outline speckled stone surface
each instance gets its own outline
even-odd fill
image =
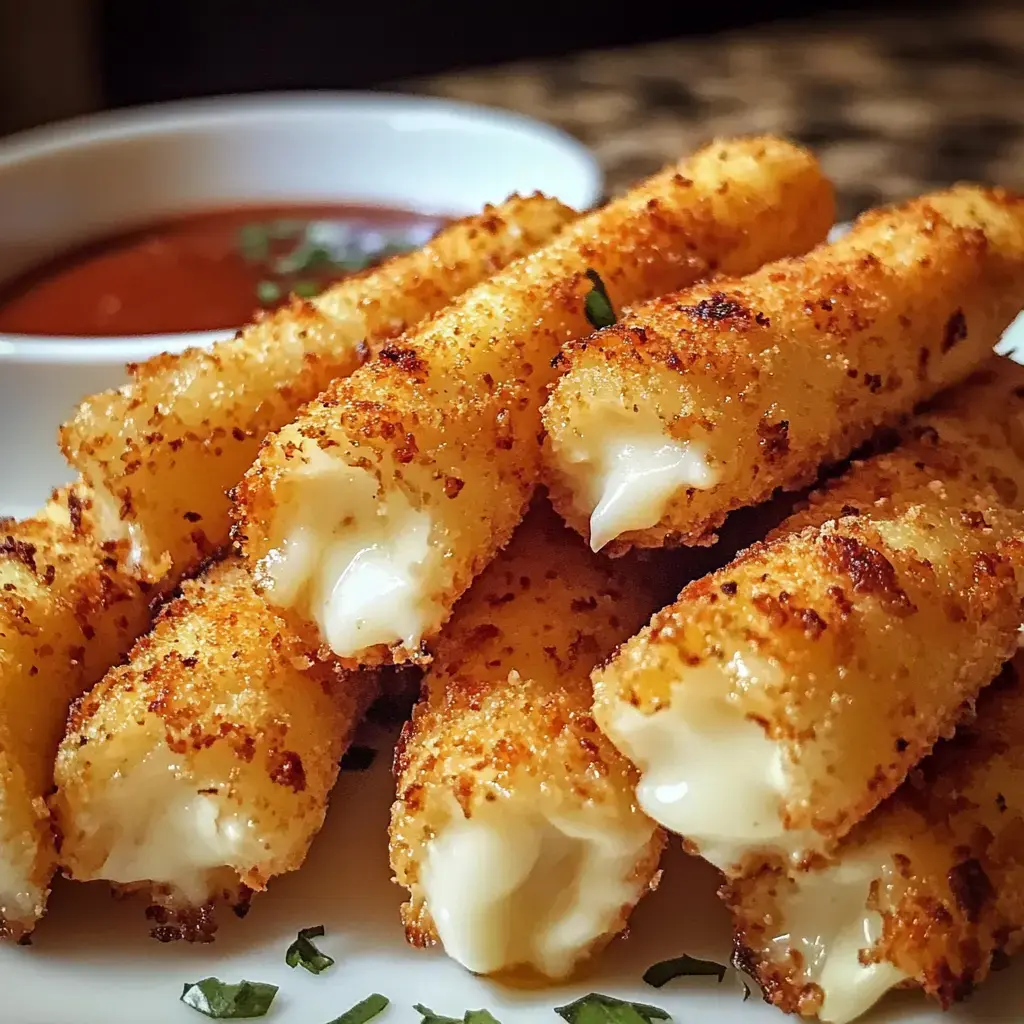
[[[846,218],[878,202],[908,196],[963,178],[1024,188],[1024,3],[973,3],[957,13],[911,19],[902,16],[781,23],[743,31],[507,65],[402,83],[403,88],[513,109],[560,125],[593,148],[605,169],[608,191],[612,194],[716,134],[772,131],[801,140],[816,150],[840,191],[840,215]]]

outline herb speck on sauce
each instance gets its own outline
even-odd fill
[[[294,295],[310,300],[332,283],[399,253],[422,246],[446,223],[444,218],[395,209],[339,205],[248,207],[194,213],[97,240],[67,252],[0,285],[0,332],[62,336],[124,336],[238,328],[250,322],[257,311],[274,309]]]

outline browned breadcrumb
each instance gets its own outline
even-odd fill
[[[568,346],[560,358],[564,371],[544,411],[546,474],[555,506],[580,534],[589,537],[593,485],[604,471],[596,460],[610,421],[618,424],[616,439],[643,424],[668,439],[703,446],[713,479],[706,488],[679,486],[652,527],[624,532],[605,549],[614,555],[632,545],[709,544],[729,511],[767,499],[776,488],[798,489],[813,481],[823,463],[845,457],[880,425],[895,423],[925,397],[963,378],[988,355],[1019,309],[1024,287],[1024,198],[994,188],[962,186],[863,216],[846,236],[803,257],[770,264],[743,279],[720,279],[640,306],[616,325]]]
[[[458,818],[531,811],[594,823],[610,836],[639,835],[637,860],[630,865],[628,885],[634,897],[573,953],[576,961],[593,953],[624,927],[633,906],[654,882],[663,841],[660,831],[637,809],[633,797],[636,773],[599,731],[591,714],[590,668],[636,629],[669,590],[656,570],[627,562],[615,564],[597,558],[544,507],[536,507],[517,531],[510,545],[474,583],[438,640],[433,662],[424,680],[423,693],[396,751],[397,799],[392,809],[391,858],[397,881],[411,892],[402,914],[409,942],[419,946],[434,944],[438,938],[421,875],[430,841]]]
[[[6,878],[16,880],[14,891],[0,890],[0,935],[17,939],[27,934],[43,911],[56,859],[44,797],[53,784],[53,758],[62,735],[69,703],[124,655],[149,620],[149,604],[156,591],[118,572],[116,551],[94,540],[80,514],[92,498],[83,488],[59,491],[40,515],[24,521],[0,520],[0,731],[0,839]]]
[[[73,879],[99,878],[112,846],[126,835],[141,845],[163,842],[157,826],[129,801],[138,798],[138,777],[146,778],[146,761],[164,759],[174,766],[174,785],[165,792],[154,785],[153,801],[171,801],[190,791],[213,800],[220,813],[243,813],[250,841],[239,846],[236,857],[206,873],[200,900],[173,878],[116,879],[133,891],[146,889],[153,905],[163,908],[160,937],[201,938],[211,930],[213,897],[227,892],[230,903],[264,889],[272,876],[298,868],[324,819],[329,793],[353,730],[378,689],[377,672],[345,672],[318,659],[256,595],[245,568],[231,557],[183,586],[181,596],[164,607],[151,632],[136,643],[125,664],[113,669],[73,707],[56,765],[57,790],[50,803],[62,838],[60,866]],[[201,920],[208,923],[193,927],[187,922]]]
[[[1024,449],[1019,428],[1024,407],[1024,369],[999,358],[974,386],[965,386],[906,430],[899,448],[854,465],[763,541],[743,552],[725,568],[691,584],[595,675],[595,715],[615,740],[617,710],[627,706],[652,715],[688,694],[727,697],[738,715],[759,724],[784,750],[787,784],[780,815],[786,829],[813,829],[824,846],[836,841],[895,789],[938,739],[951,734],[964,709],[1017,647],[1024,576]],[[750,679],[736,669],[737,662],[759,666]],[[625,747],[643,767],[644,756]]]
[[[447,304],[455,295],[548,240],[576,215],[557,201],[538,196],[512,199],[448,226],[424,247],[342,280],[311,301],[293,299],[290,305],[260,318],[233,337],[208,348],[161,355],[133,367],[129,385],[88,398],[61,431],[63,453],[102,499],[96,513],[97,529],[116,539],[130,533],[141,553],[139,569],[152,579],[170,571],[179,577],[228,540],[230,499],[224,493],[238,482],[266,434],[288,422],[334,378],[351,373],[370,352]]]
[[[400,492],[416,510],[428,510],[432,520],[431,544],[439,567],[427,595],[439,610],[426,631],[426,640],[439,629],[457,598],[509,539],[529,503],[539,475],[540,405],[557,370],[550,364],[563,342],[590,332],[584,302],[593,285],[586,271],[598,272],[615,308],[692,283],[716,271],[743,273],[781,255],[804,251],[824,236],[833,216],[833,192],[810,153],[783,141],[769,137],[715,143],[570,226],[555,241],[473,289],[422,328],[403,337],[401,358],[376,359],[333,385],[292,424],[269,438],[237,492],[238,535],[249,563],[273,601],[273,578],[264,561],[283,546],[312,459],[364,469],[379,479],[378,503]],[[418,645],[397,643],[338,653],[359,662],[418,658]],[[282,603],[297,623],[315,631],[315,601],[306,585]]]
[[[865,856],[878,865],[879,875],[872,885],[865,884],[864,905],[882,915],[882,937],[862,955],[870,962],[889,961],[946,1008],[970,994],[991,972],[1005,965],[1024,940],[1024,802],[1020,783],[1024,776],[1024,656],[1018,655],[978,700],[977,716],[962,724],[954,739],[940,744],[894,795],[852,831],[834,855],[838,866]],[[730,884],[723,893],[734,912],[741,959],[762,985],[769,1000],[784,1011],[812,1015],[820,1008],[822,990],[808,978],[802,959],[794,950],[786,956],[771,936],[786,932],[790,902],[803,876],[789,878],[767,868]],[[812,870],[826,871],[828,864],[817,864]]]

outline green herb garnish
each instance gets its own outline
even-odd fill
[[[289,275],[312,271],[321,268],[333,265],[334,261],[332,251],[319,243],[311,242],[307,237],[290,252],[280,257],[273,262],[273,269],[276,274],[283,275]]]
[[[381,994],[374,993],[355,1005],[340,1016],[327,1024],[364,1024],[380,1014],[389,1004],[389,1000]]]
[[[319,294],[322,290],[322,286],[318,281],[312,280],[299,280],[293,285],[292,290],[295,295],[302,298],[310,298]]]
[[[671,1015],[661,1008],[646,1004],[625,1001],[609,996],[597,993],[591,993],[570,1004],[555,1008],[555,1012],[570,1024],[650,1024],[655,1020],[671,1020]]]
[[[685,955],[661,961],[650,966],[643,976],[643,981],[652,987],[660,988],[673,979],[680,977],[705,976],[715,976],[721,984],[728,970],[728,966],[712,961],[704,960]]]
[[[265,279],[258,282],[256,288],[257,298],[262,305],[270,305],[280,300],[283,295],[283,290],[279,284],[269,279]]]
[[[421,1024],[501,1024],[498,1020],[485,1009],[466,1011],[463,1017],[459,1018],[440,1015],[420,1004],[416,1004],[413,1008],[422,1016]]]
[[[285,959],[286,964],[292,968],[301,966],[311,973],[318,975],[335,963],[334,959],[319,950],[312,940],[321,937],[326,933],[323,925],[298,930],[297,939],[288,947]]]
[[[600,275],[594,269],[588,269],[585,274],[592,284],[590,292],[586,295],[584,310],[589,323],[596,329],[606,328],[616,323],[617,318],[612,304]]]
[[[243,256],[248,262],[259,263],[265,261],[270,253],[270,244],[271,236],[265,224],[259,223],[251,223],[243,226],[238,233],[238,246]]]
[[[369,769],[376,759],[377,751],[372,747],[361,745],[352,745],[341,758],[340,767],[342,771],[363,771]]]
[[[187,1005],[208,1017],[216,1019],[250,1019],[266,1015],[278,991],[278,987],[267,983],[243,981],[237,984],[228,984],[212,976],[197,982],[185,984],[180,999]]]

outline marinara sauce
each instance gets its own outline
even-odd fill
[[[396,209],[349,205],[273,205],[194,213],[95,241],[68,252],[0,286],[0,332],[39,335],[94,336],[136,335],[238,328],[251,320],[256,310],[275,308],[293,292],[306,298],[316,294],[327,285],[395,253],[420,246],[443,225],[444,219]]]

